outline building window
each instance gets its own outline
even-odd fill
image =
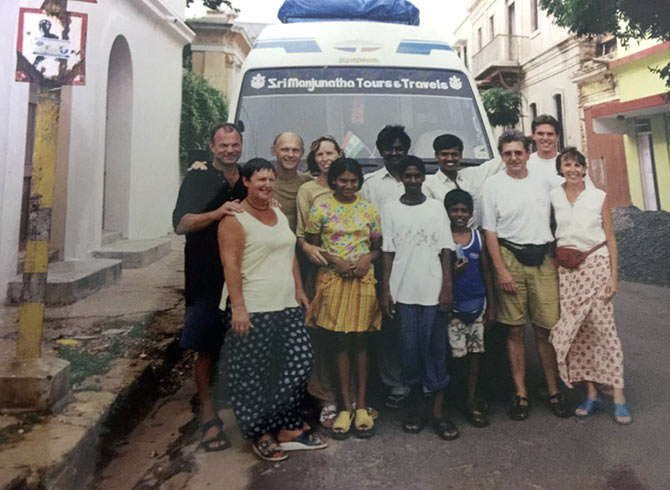
[[[529,104],[529,107],[531,122],[535,120],[537,117],[537,105],[536,103],[533,103]]]
[[[596,38],[596,57],[606,56],[611,53],[615,53],[617,46],[617,41],[614,35],[610,34],[605,34],[603,35],[598,35]]]
[[[556,118],[559,124],[560,129],[560,133],[558,143],[559,151],[563,150],[565,146],[565,127],[563,113],[563,102],[561,94],[556,94],[552,97],[554,98],[555,110]]]
[[[464,45],[461,52],[463,61],[467,69],[468,67],[469,69],[468,54],[468,50],[467,45]]]
[[[481,50],[483,48],[482,29],[480,26],[477,30],[478,48]]]
[[[489,22],[490,40],[492,41],[495,35],[495,22],[494,15],[493,15],[489,17]]]
[[[515,5],[514,3],[510,3],[507,8],[508,18],[508,35],[512,36],[516,35],[516,24]]]
[[[530,0],[531,23],[531,31],[534,32],[539,29],[538,6],[538,0]]]

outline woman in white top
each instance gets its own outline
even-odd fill
[[[316,278],[319,266],[329,265],[322,253],[327,252],[321,247],[307,242],[305,230],[310,211],[314,203],[333,194],[327,180],[329,170],[333,162],[345,154],[335,139],[330,136],[322,136],[313,141],[310,146],[310,153],[307,159],[309,166],[312,159],[313,166],[309,169],[318,175],[315,179],[305,183],[299,188],[296,199],[297,211],[297,223],[296,234],[299,248],[307,260],[300,260],[306,294],[311,301],[314,297]],[[332,346],[329,336],[321,328],[309,328],[313,347],[315,362],[308,388],[309,393],[321,407],[319,421],[326,428],[330,430],[337,414],[336,397],[336,374],[330,361]]]
[[[612,386],[614,398],[614,420],[620,424],[628,424],[633,420],[625,403],[623,373],[623,354],[614,321],[612,301],[617,289],[617,277],[618,257],[611,212],[604,192],[590,185],[585,185],[586,163],[585,157],[571,146],[559,154],[556,160],[556,167],[559,174],[565,178],[565,182],[551,191],[550,196],[557,223],[556,235],[558,248],[557,253],[561,310],[561,318],[552,330],[550,338],[556,352],[560,376],[570,389],[575,382],[585,382],[587,389],[587,398],[574,412],[579,417],[585,418],[594,414],[601,405],[596,384]],[[570,257],[564,258],[562,252],[574,253],[574,250],[588,254],[581,263],[570,263]]]
[[[301,403],[305,394],[313,363],[312,347],[304,323],[303,307],[307,308],[309,303],[304,293],[295,255],[295,236],[290,229],[285,214],[270,205],[277,173],[271,163],[263,159],[252,159],[240,171],[243,184],[247,187],[247,198],[239,204],[243,212],[223,219],[219,225],[218,236],[225,280],[221,306],[233,331],[229,343],[231,350],[228,369],[232,405],[243,436],[253,439],[253,450],[261,459],[278,462],[287,458],[286,450],[319,449],[327,446],[316,436],[308,433],[301,416]]]

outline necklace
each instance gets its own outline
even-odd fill
[[[248,198],[244,201],[246,201],[246,203],[254,209],[258,211],[265,211],[269,209],[269,204],[267,204],[264,208],[260,208],[251,203],[251,202]]]

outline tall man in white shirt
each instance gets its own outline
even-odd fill
[[[378,170],[366,175],[365,181],[362,187],[362,198],[370,202],[381,212],[387,202],[399,199],[404,193],[404,186],[398,174],[398,166],[402,157],[406,156],[411,146],[411,139],[404,130],[404,126],[394,125],[387,125],[378,134],[376,145],[379,152],[384,161],[384,166]],[[397,320],[384,315],[382,328],[377,346],[377,362],[380,378],[389,391],[385,404],[390,408],[398,408],[409,394],[410,389],[401,382],[401,372],[399,336],[399,325]],[[376,267],[378,284],[383,284],[381,267]]]
[[[528,161],[527,167],[530,173],[540,176],[548,180],[551,184],[551,188],[555,188],[563,183],[565,179],[556,172],[556,158],[558,154],[558,142],[561,132],[561,128],[559,122],[552,116],[547,114],[543,114],[536,117],[532,122],[531,127],[532,133],[531,137],[535,143],[537,151],[531,154]],[[585,175],[585,183],[589,185],[594,185],[588,175]]]
[[[507,326],[508,332],[507,346],[512,376],[516,391],[509,413],[512,420],[525,420],[528,416],[528,397],[525,379],[525,353],[524,342],[525,326],[529,319],[533,327],[538,351],[545,375],[549,396],[549,406],[553,414],[560,417],[571,416],[558,387],[556,354],[548,339],[551,329],[560,317],[557,270],[549,258],[549,245],[554,240],[550,227],[550,198],[551,182],[529,171],[527,167],[530,145],[528,140],[520,131],[512,130],[503,133],[499,139],[498,148],[506,169],[490,178],[484,184],[481,197],[483,226],[496,276],[496,285],[498,301],[497,321]]]
[[[427,175],[422,191],[428,196],[443,202],[446,194],[450,191],[456,189],[461,189],[467,192],[474,198],[474,209],[472,221],[476,226],[480,225],[479,212],[479,197],[482,186],[487,178],[497,173],[504,168],[503,162],[496,158],[477,166],[462,168],[462,162],[464,145],[461,139],[451,134],[444,134],[437,137],[433,142],[435,157],[439,166],[439,171],[431,175]]]
[[[547,114],[543,114],[538,116],[532,121],[531,126],[532,133],[531,137],[535,143],[537,151],[530,155],[527,166],[529,172],[542,176],[550,180],[554,186],[560,185],[563,180],[556,172],[555,160],[558,152],[557,145],[561,130],[558,121],[552,116]]]

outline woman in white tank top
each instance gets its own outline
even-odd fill
[[[274,167],[265,159],[250,160],[241,170],[241,178],[248,191],[247,197],[240,205],[243,212],[223,219],[219,226],[218,234],[225,280],[221,306],[233,332],[229,339],[230,353],[228,373],[232,405],[243,436],[253,440],[252,450],[262,459],[276,462],[287,458],[286,451],[320,449],[327,446],[317,435],[309,434],[301,416],[301,407],[313,364],[312,348],[304,322],[303,308],[310,306],[304,292],[295,256],[296,237],[290,229],[285,215],[278,209],[271,206],[276,175]]]
[[[613,316],[612,299],[616,293],[618,260],[616,242],[610,209],[605,198],[605,193],[591,185],[585,185],[586,158],[574,148],[567,148],[557,157],[557,170],[565,179],[565,183],[553,189],[550,196],[557,223],[556,236],[558,248],[557,254],[561,311],[561,317],[552,330],[550,338],[556,352],[560,376],[569,388],[576,382],[585,382],[588,396],[575,412],[578,417],[586,418],[598,411],[601,403],[595,383],[612,386],[614,402],[614,420],[620,424],[628,424],[633,420],[625,402],[623,372],[623,355]],[[576,251],[587,254],[584,260],[577,265],[561,255],[561,246],[569,253]]]

